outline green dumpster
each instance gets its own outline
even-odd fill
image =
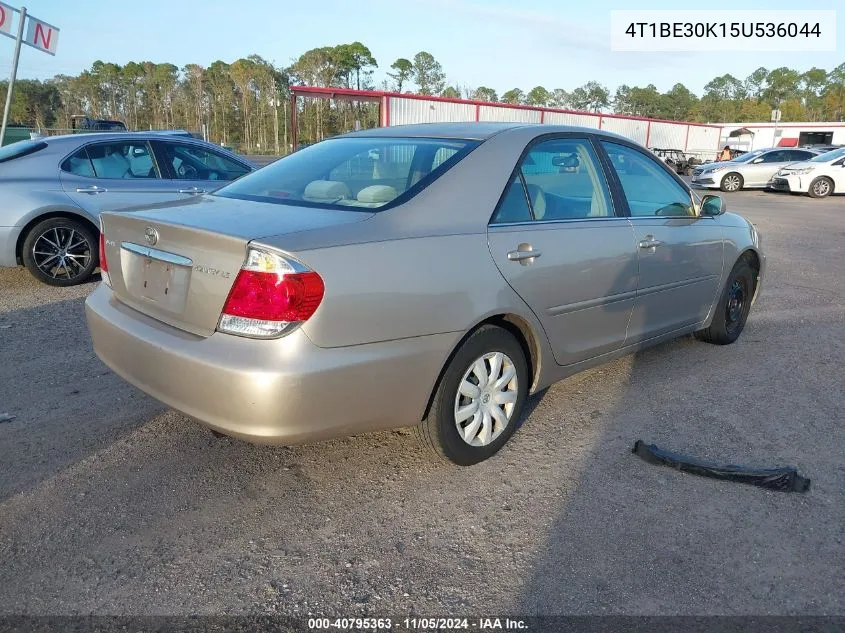
[[[6,128],[5,135],[3,139],[2,145],[7,145],[22,140],[29,140],[32,129],[27,127],[10,126]]]

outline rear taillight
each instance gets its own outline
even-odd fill
[[[246,262],[239,272],[224,305],[218,329],[227,333],[260,338],[274,338],[287,333],[311,317],[320,305],[324,295],[324,285],[320,276],[297,262],[267,251],[251,248],[248,253]]]
[[[101,271],[101,276],[103,281],[110,286],[110,280],[108,272],[108,265],[106,256],[104,232],[100,232],[99,241],[99,263]]]

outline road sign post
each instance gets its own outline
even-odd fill
[[[25,44],[54,56],[58,43],[59,29],[28,15],[25,6],[18,9],[0,2],[0,34],[15,38],[15,45],[9,82],[7,90],[2,123],[0,130],[0,145],[2,145],[5,135],[12,102],[12,95],[17,72],[22,44]],[[17,36],[11,34],[13,16],[18,13]],[[24,31],[27,24],[28,17],[28,28],[25,36]]]
[[[19,17],[18,30],[13,57],[10,78],[8,83],[2,123],[2,127],[0,127],[0,145],[2,145],[5,136],[12,99],[12,93],[17,71],[23,37],[23,32],[26,15],[26,8],[22,6],[19,12]],[[11,8],[4,5],[0,7],[4,13],[4,21],[8,20],[11,24]]]

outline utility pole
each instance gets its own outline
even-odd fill
[[[274,119],[275,137],[275,153],[278,157],[280,155],[279,138],[279,121],[278,106],[279,102],[277,89],[275,76],[274,75],[272,88],[273,94]]]
[[[0,145],[2,145],[4,140],[11,106],[13,87],[15,82],[23,39],[23,32],[26,19],[27,11],[25,7],[19,8],[19,17],[18,30],[12,62],[12,68],[8,85],[2,123],[2,127],[0,127]]]

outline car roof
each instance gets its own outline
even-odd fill
[[[375,128],[353,132],[340,136],[347,137],[383,137],[446,138],[484,140],[506,130],[525,126],[525,124],[492,122],[451,122],[447,123],[430,123],[401,125]]]
[[[98,132],[82,132],[74,134],[70,134],[51,136],[44,136],[38,137],[32,140],[46,141],[48,144],[61,143],[68,143],[83,142],[101,140],[117,140],[144,139],[166,137],[173,137],[203,142],[202,139],[198,139],[192,136],[187,132],[180,130],[175,130],[171,131],[140,131],[136,132],[130,131]]]
[[[435,138],[473,140],[483,141],[505,132],[518,131],[523,135],[532,136],[560,133],[577,133],[592,134],[631,142],[631,140],[621,135],[591,127],[529,123],[501,122],[450,122],[448,123],[424,123],[374,128],[341,135],[334,138],[376,137],[391,138]]]

